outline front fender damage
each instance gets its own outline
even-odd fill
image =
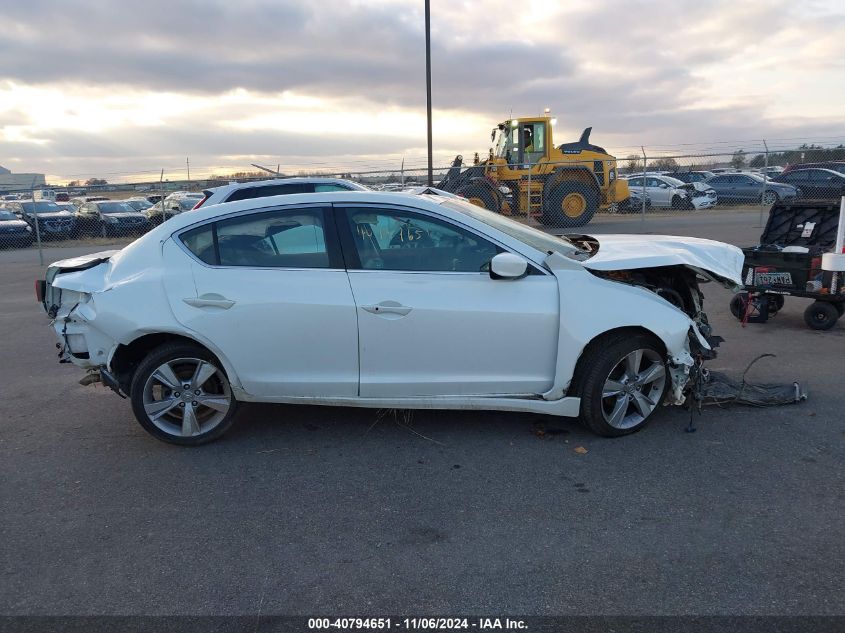
[[[700,371],[701,364],[706,359],[714,358],[716,354],[710,342],[701,333],[695,323],[691,322],[689,332],[683,340],[679,349],[667,349],[668,370],[671,384],[664,400],[664,405],[682,405],[686,403],[695,385],[690,383]]]

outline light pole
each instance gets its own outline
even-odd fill
[[[425,35],[426,57],[426,84],[427,106],[427,136],[428,172],[427,177],[429,186],[433,186],[433,168],[432,145],[432,107],[431,84],[431,67],[430,44],[430,0],[425,0]]]

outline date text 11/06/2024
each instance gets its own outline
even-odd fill
[[[308,618],[308,626],[309,630],[390,630],[394,629],[423,630],[527,630],[527,625],[523,620],[506,618],[442,618],[431,617],[427,618]]]

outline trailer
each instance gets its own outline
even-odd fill
[[[764,323],[782,309],[786,297],[800,297],[814,300],[804,312],[804,320],[809,327],[816,330],[829,330],[845,312],[845,196],[840,200],[799,200],[775,203],[772,207],[759,245],[743,249],[745,260],[743,267],[744,290],[734,295],[730,303],[730,310],[735,317],[744,323]]]

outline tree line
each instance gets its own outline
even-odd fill
[[[767,164],[771,166],[783,166],[806,163],[833,161],[845,161],[845,145],[841,144],[833,148],[810,144],[804,144],[795,149],[778,152],[769,152],[767,163],[765,154],[759,153],[750,158],[743,148],[736,150],[727,164],[735,169],[750,168],[762,168]],[[672,157],[660,157],[648,162],[646,171],[688,171],[707,170],[717,167],[724,166],[724,162],[713,159],[703,158],[699,161],[689,163],[682,166]],[[643,157],[636,154],[628,154],[623,170],[629,173],[637,173],[643,170]]]

